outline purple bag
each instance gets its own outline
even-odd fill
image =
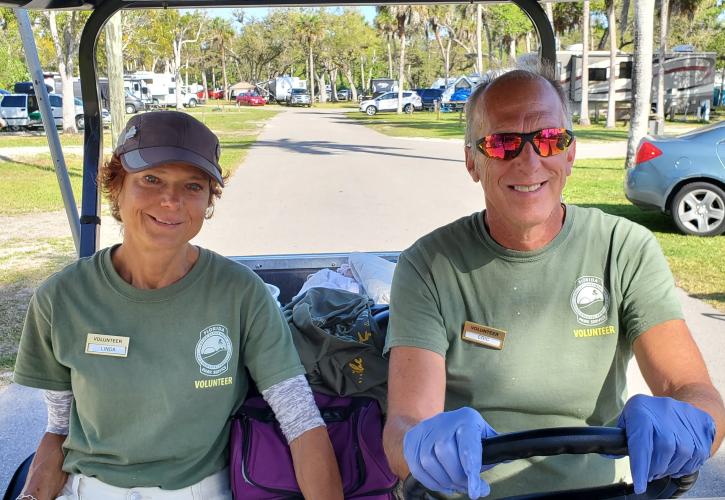
[[[382,415],[377,401],[371,398],[330,396],[314,392],[315,400],[325,422],[335,452],[342,477],[345,499],[360,498],[374,500],[393,499],[393,490],[397,483],[397,478],[390,469],[382,447]],[[247,499],[262,500],[303,498],[296,480],[290,450],[271,409],[260,396],[248,398],[232,420],[230,469],[232,489],[235,499]]]

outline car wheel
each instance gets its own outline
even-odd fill
[[[716,185],[705,182],[695,182],[683,186],[674,197],[671,208],[671,213],[674,221],[679,230],[687,234],[702,236],[714,236],[725,232],[725,192]]]
[[[80,130],[80,129],[84,129],[84,116],[82,115],[77,115],[75,119],[76,128]]]
[[[197,101],[194,99],[190,99],[188,105],[191,108],[195,108],[197,105]]]
[[[132,104],[126,104],[125,108],[126,114],[134,114],[137,112],[136,107]]]
[[[374,106],[368,106],[365,111],[367,115],[372,116],[374,116],[377,112],[377,108]]]
[[[412,114],[414,110],[413,105],[411,104],[406,104],[403,108],[403,112],[408,114]]]

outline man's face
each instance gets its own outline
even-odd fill
[[[510,160],[489,159],[478,151],[474,152],[466,147],[466,162],[469,173],[475,182],[481,182],[485,194],[487,222],[493,233],[494,228],[509,234],[529,234],[533,230],[541,229],[553,238],[561,227],[561,195],[567,179],[571,172],[575,154],[575,143],[571,144],[566,152],[546,158],[541,158],[527,142],[517,157]],[[545,80],[516,80],[495,84],[487,90],[478,105],[483,106],[486,117],[484,128],[475,138],[477,140],[488,134],[511,132],[526,133],[546,128],[566,128],[561,104],[555,92]]]

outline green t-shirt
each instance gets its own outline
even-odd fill
[[[554,240],[540,250],[528,252],[512,251],[497,244],[485,229],[482,212],[460,219],[423,237],[400,256],[393,281],[386,351],[395,346],[415,346],[436,352],[446,357],[446,411],[468,406],[478,409],[486,421],[499,433],[560,426],[613,426],[626,400],[626,371],[636,337],[663,321],[683,317],[668,266],[654,237],[643,227],[597,210],[568,205],[564,226]],[[482,475],[492,484],[493,497],[609,484],[623,479],[628,468],[626,460],[611,460],[595,455],[565,455],[546,458],[538,457],[499,465]],[[501,350],[462,339],[465,321],[476,324],[467,329],[476,334],[481,326],[506,331]],[[495,333],[484,335],[490,339],[498,340]]]
[[[193,484],[227,465],[230,415],[243,403],[248,387],[245,366],[261,391],[303,372],[287,325],[262,281],[249,269],[202,248],[198,260],[188,274],[170,286],[155,290],[138,289],[123,280],[113,268],[110,248],[80,260],[48,279],[36,292],[31,301],[20,344],[15,371],[15,382],[26,386],[54,390],[73,390],[74,396],[68,437],[63,445],[66,453],[64,471],[88,475],[122,488],[154,486],[175,490]]]

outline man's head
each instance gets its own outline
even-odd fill
[[[515,240],[542,240],[544,244],[556,235],[561,227],[563,211],[560,202],[562,191],[574,161],[575,145],[564,131],[572,128],[566,97],[558,83],[554,79],[529,70],[517,70],[503,74],[472,94],[467,104],[466,165],[473,180],[482,183],[486,201],[486,219],[492,234],[498,241],[501,237],[510,248],[521,247]],[[500,154],[507,149],[506,155]]]

